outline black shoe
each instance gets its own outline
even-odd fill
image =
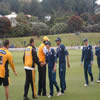
[[[23,97],[25,98],[22,100],[31,100],[27,97]]]
[[[38,96],[40,96],[42,95],[38,93]]]
[[[48,96],[45,94],[41,95],[44,96]]]

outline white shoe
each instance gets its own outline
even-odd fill
[[[94,85],[94,82],[92,80],[91,85]]]
[[[65,94],[60,92],[59,91],[59,96],[63,96]]]
[[[100,80],[95,81],[98,83],[100,83]]]
[[[88,87],[88,84],[84,84],[85,87]]]
[[[48,98],[51,98],[53,96],[49,95]]]
[[[59,92],[58,91],[57,96],[61,96],[61,92]]]

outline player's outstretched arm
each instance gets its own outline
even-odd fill
[[[8,60],[11,67],[15,75],[17,76],[17,73],[15,69],[15,66],[12,55],[9,53],[9,55]]]
[[[69,56],[68,54],[67,56],[67,65],[69,69],[70,67]]]
[[[56,62],[54,66],[53,72],[56,72],[56,64],[57,66]]]

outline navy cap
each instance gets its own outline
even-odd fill
[[[61,41],[61,38],[58,37],[55,41]]]
[[[50,41],[46,41],[45,44],[46,45],[47,45],[51,46],[51,42]]]
[[[100,40],[97,42],[100,43]]]
[[[83,42],[87,42],[88,40],[89,39],[84,39]]]

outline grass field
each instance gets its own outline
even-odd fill
[[[49,38],[52,43],[52,46],[56,46],[55,41],[55,40],[57,37],[61,37],[63,44],[65,44],[67,46],[75,45],[73,46],[78,45],[82,45],[82,41],[84,38],[88,38],[90,43],[93,45],[95,45],[96,44],[99,39],[100,41],[100,33],[80,33],[80,35],[72,34],[62,34],[58,35],[60,34],[54,35],[48,35]],[[13,43],[15,47],[24,47],[24,41],[26,41],[26,46],[29,42],[29,39],[32,38],[36,39],[35,40],[36,46],[38,47],[42,41],[43,36],[42,36],[39,38],[35,36],[31,36],[33,37],[27,37],[13,38],[8,38],[10,41],[12,45]]]
[[[53,100],[100,100],[100,84],[97,84],[96,81],[98,77],[98,70],[96,62],[96,58],[93,66],[94,81],[95,83],[92,87],[91,83],[90,86],[87,88],[86,88],[82,85],[84,85],[84,79],[83,68],[81,67],[80,66],[81,51],[79,50],[71,50],[69,51],[70,53],[70,61],[71,67],[69,70],[67,67],[67,73],[66,77],[67,83],[68,91],[65,92],[64,96],[58,97],[56,95],[56,90],[54,96],[54,97],[50,99]],[[10,68],[10,77],[11,81],[10,88],[10,100],[23,100],[24,83],[25,79],[24,67],[22,62],[23,52],[13,52],[14,60],[16,65],[16,69],[18,73],[18,75],[16,78]],[[2,87],[0,87],[0,100],[5,100],[4,92],[4,88]],[[36,68],[36,84],[38,87],[38,72]],[[49,100],[48,97],[39,97],[38,100]],[[47,91],[49,94],[49,87],[48,78],[48,74],[47,76]],[[57,80],[59,84],[59,80],[58,69],[57,71]],[[31,90],[30,88],[29,96],[31,99]]]

